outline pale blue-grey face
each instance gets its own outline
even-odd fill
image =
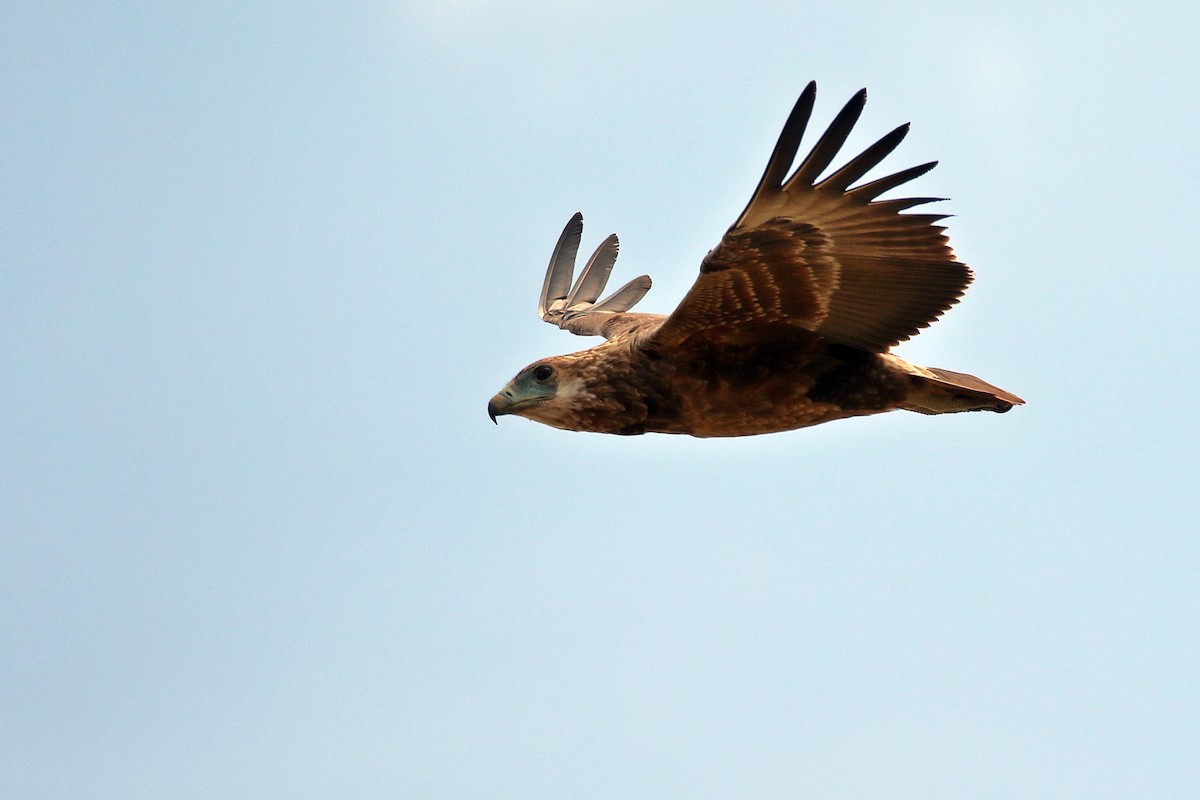
[[[491,398],[488,404],[488,414],[494,423],[500,415],[514,414],[522,415],[529,410],[546,403],[554,397],[558,387],[558,375],[554,365],[543,359],[527,367],[515,376],[501,391]]]

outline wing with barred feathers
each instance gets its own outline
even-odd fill
[[[759,184],[745,210],[701,264],[701,274],[680,305],[652,336],[656,347],[668,348],[692,343],[755,343],[806,331],[838,343],[880,353],[932,323],[960,297],[973,277],[968,267],[955,259],[942,227],[935,224],[947,215],[900,213],[912,207],[940,199],[925,197],[877,200],[880,195],[929,171],[937,162],[930,162],[851,188],[897,146],[907,133],[908,125],[898,127],[825,178],[818,180],[845,142],[865,104],[866,90],[859,91],[845,106],[793,173],[787,177],[814,106],[816,82],[808,84],[791,112]]]

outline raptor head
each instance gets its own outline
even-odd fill
[[[516,415],[557,428],[569,430],[608,430],[618,423],[609,418],[622,405],[615,401],[614,390],[594,350],[541,359],[524,368],[488,402],[488,413],[494,423],[500,415]]]

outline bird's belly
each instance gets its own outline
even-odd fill
[[[734,437],[793,430],[843,418],[873,414],[893,409],[903,397],[903,388],[874,355],[861,354],[850,361],[836,360],[788,362],[781,360],[749,375],[724,370],[716,375],[676,375],[675,392],[670,401],[660,404],[668,413],[651,415],[646,430],[683,433],[699,437]]]
[[[647,414],[642,431],[690,434],[699,437],[734,437],[793,430],[843,418],[873,414],[895,409],[907,394],[905,379],[876,354],[820,342],[807,347],[752,348],[720,351],[688,361],[648,363],[642,388]]]
[[[801,397],[783,400],[752,394],[743,394],[735,398],[708,397],[692,396],[680,418],[686,430],[681,431],[697,437],[735,437],[793,430],[851,416],[874,413],[869,410],[848,410],[831,403],[814,401]]]

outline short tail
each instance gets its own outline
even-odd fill
[[[915,373],[910,373],[911,387],[907,397],[900,407],[908,410],[926,414],[938,414],[968,411],[986,410],[1002,413],[1024,403],[1020,397],[985,382],[974,376],[942,369],[917,367]]]

